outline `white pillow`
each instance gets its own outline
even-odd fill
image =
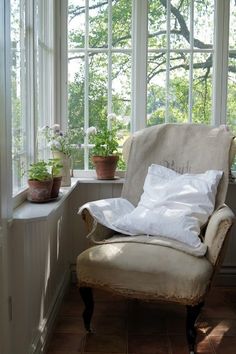
[[[207,221],[214,209],[217,187],[223,172],[215,170],[210,170],[200,174],[179,174],[163,166],[153,164],[149,167],[144,186],[144,192],[137,207],[131,212],[123,216],[113,223],[114,226],[126,232],[138,235],[145,234],[155,236],[163,236],[183,242],[193,247],[199,247],[201,241],[199,237],[200,229]]]

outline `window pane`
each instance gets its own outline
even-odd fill
[[[212,99],[212,55],[208,54],[194,53],[193,70],[193,98],[192,119],[193,123],[198,123],[211,124]]]
[[[194,39],[195,37],[194,46],[196,48],[212,48],[213,43],[214,31],[214,5],[215,1],[213,0],[209,0],[205,1],[194,1]]]
[[[236,59],[230,57],[229,62],[228,83],[228,90],[227,111],[227,122],[230,127],[230,128],[236,135],[236,106],[235,108],[236,102]]]
[[[235,135],[236,133],[236,111],[235,107],[236,97],[236,5],[235,1],[231,0],[230,3],[230,20],[229,43],[229,49],[230,49],[229,53],[228,68],[228,87],[227,108],[227,123]],[[236,170],[236,161],[233,169]]]
[[[53,15],[53,0],[45,1],[37,0],[35,3],[35,68],[36,78],[35,83],[37,92],[34,99],[35,103],[34,116],[34,123],[39,130],[43,127],[52,125],[54,121],[54,108],[53,104],[54,100],[54,53],[53,28],[54,24]],[[37,159],[45,159],[49,158],[50,150],[42,139],[37,139],[38,144],[37,149]]]
[[[113,1],[115,3],[112,7],[112,44],[115,49],[115,47],[130,48],[131,46],[131,31],[132,23],[131,25],[132,11],[132,0],[121,0],[117,2]]]
[[[84,128],[84,71],[85,73],[84,64],[84,53],[77,53],[79,54],[73,53],[74,54],[69,53],[68,70],[68,115],[70,124],[74,127],[76,126],[80,128]]]
[[[119,143],[122,147],[122,145],[129,134],[130,128],[131,106],[131,56],[126,54],[114,54],[112,57],[113,68],[112,71],[112,112],[117,115],[119,130]]]
[[[170,13],[170,47],[174,49],[179,48],[190,48],[190,0],[183,1],[181,0],[176,0],[171,2]]]
[[[147,88],[147,126],[164,123],[165,121],[166,92],[166,54],[162,53],[155,54],[151,53],[148,57]]]
[[[151,48],[165,48],[166,46],[166,29],[167,31],[166,22],[166,8],[161,4],[160,0],[149,0],[148,2],[149,6],[148,25],[148,37],[149,35],[148,42],[148,47]]]
[[[147,109],[148,119],[148,125],[157,123],[170,122],[185,122],[189,121],[210,123],[211,119],[212,75],[211,71],[212,65],[212,60],[214,24],[214,0],[204,1],[184,0],[173,0],[169,1],[157,0],[150,1],[149,14],[149,42],[148,93],[148,105]],[[164,36],[167,38],[162,37],[162,45],[153,39],[151,34],[156,32],[156,37]],[[158,82],[157,75],[162,73],[163,78],[162,83]],[[159,108],[150,108],[150,101]],[[154,118],[154,111],[159,116]],[[155,12],[155,4],[159,11]],[[165,57],[166,63],[161,61]],[[163,21],[159,24],[160,18]],[[198,53],[193,52],[197,49]]]
[[[74,48],[83,48],[85,45],[85,0],[68,0],[68,45],[69,49]]]
[[[186,123],[188,120],[188,108],[189,86],[189,54],[182,52],[179,53],[171,53],[170,58],[170,74],[169,89],[168,118],[168,122],[173,123]]]
[[[19,0],[17,1],[11,1],[11,40],[12,62],[12,70],[11,74],[12,82],[11,91],[12,101],[12,158],[13,180],[13,194],[15,195],[26,183],[26,177],[23,177],[24,170],[27,168],[27,162],[26,152],[27,148],[26,143],[26,136],[25,93],[26,78],[25,55],[25,44],[24,40],[25,36],[25,20],[24,16],[25,12],[25,6],[24,1]]]
[[[79,148],[81,149],[75,149],[72,153],[71,157],[72,165],[72,171],[75,170],[83,170],[85,168],[84,163],[84,148]]]
[[[89,3],[89,46],[92,48],[105,47],[107,46],[108,36],[108,1],[100,0],[90,0]]]
[[[105,120],[106,122],[107,114],[108,95],[107,90],[108,80],[107,69],[108,61],[107,54],[101,53],[97,54],[90,54],[89,63],[89,126],[94,126],[98,128],[101,122]]]

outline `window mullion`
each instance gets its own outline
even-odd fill
[[[35,119],[34,98],[34,78],[35,80],[34,71],[34,18],[34,2],[27,0],[25,1],[26,9],[26,36],[25,40],[26,60],[26,89],[25,112],[26,116],[25,117],[26,141],[26,153],[30,162],[35,159],[35,151],[36,145],[34,117]]]
[[[56,54],[54,59],[55,73],[54,90],[55,94],[54,117],[51,118],[53,122],[60,124],[62,130],[66,130],[67,126],[68,114],[68,106],[67,102],[68,92],[68,80],[67,69],[68,63],[67,40],[67,29],[68,5],[67,0],[59,0],[61,1],[54,0],[55,22],[54,26],[55,32],[53,38],[55,42],[55,52]]]
[[[215,0],[215,18],[214,49],[213,72],[213,101],[212,108],[213,106],[212,123],[214,125],[226,124],[227,104],[227,100],[228,60],[228,49],[229,27],[229,16],[230,0],[221,1],[223,0]]]
[[[169,112],[170,92],[170,16],[171,14],[170,9],[171,3],[170,5],[170,0],[167,0],[167,25],[166,38],[167,42],[166,61],[166,98],[165,117],[165,122],[168,123],[169,121]]]
[[[89,0],[85,1],[85,68],[84,89],[84,131],[86,131],[89,126],[89,54],[88,50],[89,46]],[[89,137],[85,136],[84,160],[84,166],[85,170],[89,170],[89,159],[88,138]]]
[[[112,113],[112,0],[108,0],[108,105],[107,110],[108,108],[108,114]],[[109,126],[109,119],[107,123]]]
[[[192,120],[192,116],[193,100],[193,58],[194,38],[194,0],[191,0],[190,5],[190,53],[189,72],[189,87],[188,106],[188,120],[191,124]]]
[[[148,27],[148,0],[133,0],[132,11],[132,79],[132,88],[131,129],[132,132],[142,129],[146,126],[146,113],[147,91],[147,49]]]
[[[11,86],[10,82],[11,78],[11,73],[10,69],[11,63],[11,50],[10,27],[10,2],[6,0],[0,2],[0,44],[1,48],[0,55],[0,108],[0,140],[1,144],[0,155],[0,277],[1,281],[0,296],[0,328],[1,334],[0,353],[12,353],[12,342],[11,323],[8,311],[9,310],[7,301],[11,293],[10,270],[9,266],[11,259],[9,259],[10,251],[11,250],[9,242],[10,238],[8,234],[9,226],[8,222],[12,217],[12,160],[11,137]]]

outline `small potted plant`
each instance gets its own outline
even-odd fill
[[[68,127],[67,131],[64,132],[60,130],[60,125],[55,124],[51,127],[47,126],[41,129],[41,133],[43,133],[49,145],[52,152],[54,158],[59,159],[63,166],[61,171],[62,175],[62,179],[61,184],[63,186],[71,186],[71,156],[74,149],[79,147],[78,141],[81,136],[82,138],[82,132],[77,128]]]
[[[92,161],[95,167],[96,173],[98,179],[115,179],[115,172],[119,158],[118,151],[119,144],[116,136],[118,128],[113,124],[116,118],[115,114],[109,114],[108,117],[108,127],[106,122],[101,129],[97,129],[93,127],[88,128],[87,133],[86,133],[89,138],[91,143],[94,145],[92,149]]]
[[[63,165],[61,164],[61,160],[57,158],[51,158],[50,160],[49,158],[48,166],[51,167],[51,174],[53,181],[53,183],[51,193],[51,198],[57,198],[59,194],[60,186],[61,188],[62,174],[61,170],[62,172]]]
[[[27,198],[29,201],[36,202],[43,202],[47,201],[51,199],[51,193],[53,182],[52,176],[51,175],[48,170],[48,164],[44,161],[43,160],[30,164],[30,167],[28,171],[28,183],[29,187],[28,189]]]

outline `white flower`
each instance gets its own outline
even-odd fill
[[[115,121],[117,118],[116,114],[112,113],[110,113],[110,115],[109,113],[107,117],[109,121]]]
[[[48,144],[51,149],[54,150],[54,149],[57,150],[61,150],[62,148],[62,147],[60,142],[56,140],[51,140],[53,141],[49,142],[49,144]]]
[[[42,126],[44,127],[39,127],[38,129],[39,133],[44,133],[50,128],[47,126]]]
[[[97,133],[97,131],[96,127],[92,126],[90,127],[86,130],[86,135],[89,136]]]
[[[58,124],[54,124],[54,126],[53,124],[51,128],[54,132],[55,133],[59,133],[60,131],[60,125]]]

